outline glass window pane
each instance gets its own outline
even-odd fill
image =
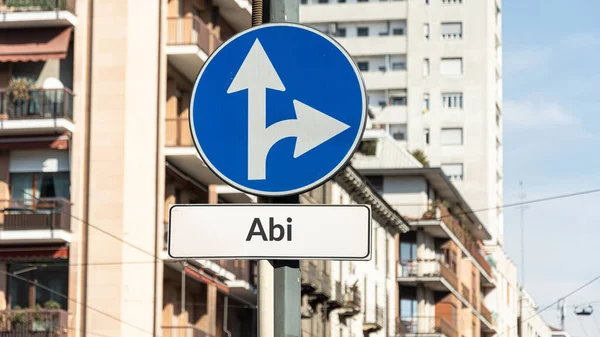
[[[33,174],[29,173],[11,173],[10,177],[11,193],[11,199],[22,199],[29,200],[34,199],[33,190]],[[39,197],[39,194],[34,196],[35,198]]]

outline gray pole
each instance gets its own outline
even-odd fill
[[[301,293],[299,260],[260,260],[259,265],[259,282],[258,301],[259,305],[258,330],[258,337],[300,337],[301,329],[300,325],[301,313]],[[299,0],[252,0],[252,25],[255,26],[264,23],[299,22]],[[291,195],[293,196],[272,198],[264,197],[259,198],[258,202],[266,204],[299,204],[299,195]]]

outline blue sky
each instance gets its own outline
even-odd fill
[[[600,103],[600,27],[597,16],[600,11],[600,2],[589,0],[503,0],[504,154],[504,203],[511,203],[519,200],[519,181],[523,181],[526,199],[530,199],[600,188]],[[600,274],[600,193],[530,205],[525,211],[525,287],[541,307],[549,304]],[[574,316],[572,307],[568,309],[567,328],[574,336],[600,336],[600,280],[567,299],[569,307],[596,301],[596,313],[589,317]],[[521,271],[520,254],[520,210],[516,208],[505,209],[505,249]],[[542,315],[548,323],[557,325],[558,311],[553,308]]]

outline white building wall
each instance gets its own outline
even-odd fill
[[[331,276],[334,281],[340,280],[343,286],[352,287],[355,283],[359,287],[362,301],[360,313],[347,319],[345,324],[340,323],[339,315],[334,314],[330,315],[330,337],[363,337],[363,322],[375,322],[375,309],[377,305],[383,309],[385,325],[381,330],[371,333],[371,337],[383,337],[392,336],[395,332],[396,295],[395,286],[396,275],[395,264],[395,240],[393,234],[373,220],[372,244],[373,248],[371,261],[342,261],[332,262]],[[349,204],[354,203],[348,193],[335,183],[332,189],[332,203]]]
[[[496,281],[496,286],[485,299],[485,304],[492,312],[492,314],[496,316],[497,336],[514,337],[518,336],[518,332],[516,328],[518,322],[519,306],[519,292],[517,280],[517,270],[515,264],[510,260],[501,247],[496,246],[489,250],[494,265],[495,263],[494,274]]]
[[[502,203],[502,106],[501,21],[500,0],[464,1],[458,4],[445,4],[440,1],[391,1],[384,4],[378,1],[340,3],[332,0],[326,3],[308,0],[308,5],[301,6],[300,20],[323,31],[328,31],[331,23],[346,29],[345,37],[337,37],[340,42],[351,54],[369,57],[393,56],[406,53],[407,70],[391,72],[385,75],[374,73],[381,65],[379,61],[363,74],[370,96],[377,96],[377,100],[371,100],[370,109],[376,114],[372,125],[388,130],[390,124],[408,124],[407,140],[403,144],[411,150],[420,149],[424,150],[432,166],[444,164],[463,164],[463,179],[454,182],[473,209],[492,208]],[[395,114],[378,105],[382,93],[390,89],[406,89],[408,105]],[[492,235],[491,242],[502,241],[502,211],[491,210],[478,214]],[[403,29],[402,40],[384,45],[405,45],[405,52],[385,52],[375,41],[381,38],[380,34],[391,33],[394,27]],[[463,127],[463,145],[448,146],[440,144],[440,130],[449,127]],[[446,92],[463,92],[463,109],[443,109],[441,95]],[[457,75],[441,75],[442,59],[449,58],[462,59],[462,73]],[[461,23],[462,34],[449,38],[441,35],[441,23]],[[358,27],[369,27],[369,37],[356,37]],[[424,109],[424,95],[429,96],[429,109]],[[426,145],[424,129],[429,129],[430,141]],[[364,19],[357,23],[361,13],[368,13]],[[395,6],[393,11],[384,6]],[[424,77],[424,66],[428,70]]]

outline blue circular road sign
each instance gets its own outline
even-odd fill
[[[362,136],[366,121],[366,95],[360,72],[347,52],[332,38],[314,29],[296,24],[265,24],[239,33],[220,46],[208,59],[197,77],[191,98],[190,127],[197,150],[209,168],[223,180],[237,189],[253,194],[267,196],[281,196],[305,192],[327,181],[350,159]]]

